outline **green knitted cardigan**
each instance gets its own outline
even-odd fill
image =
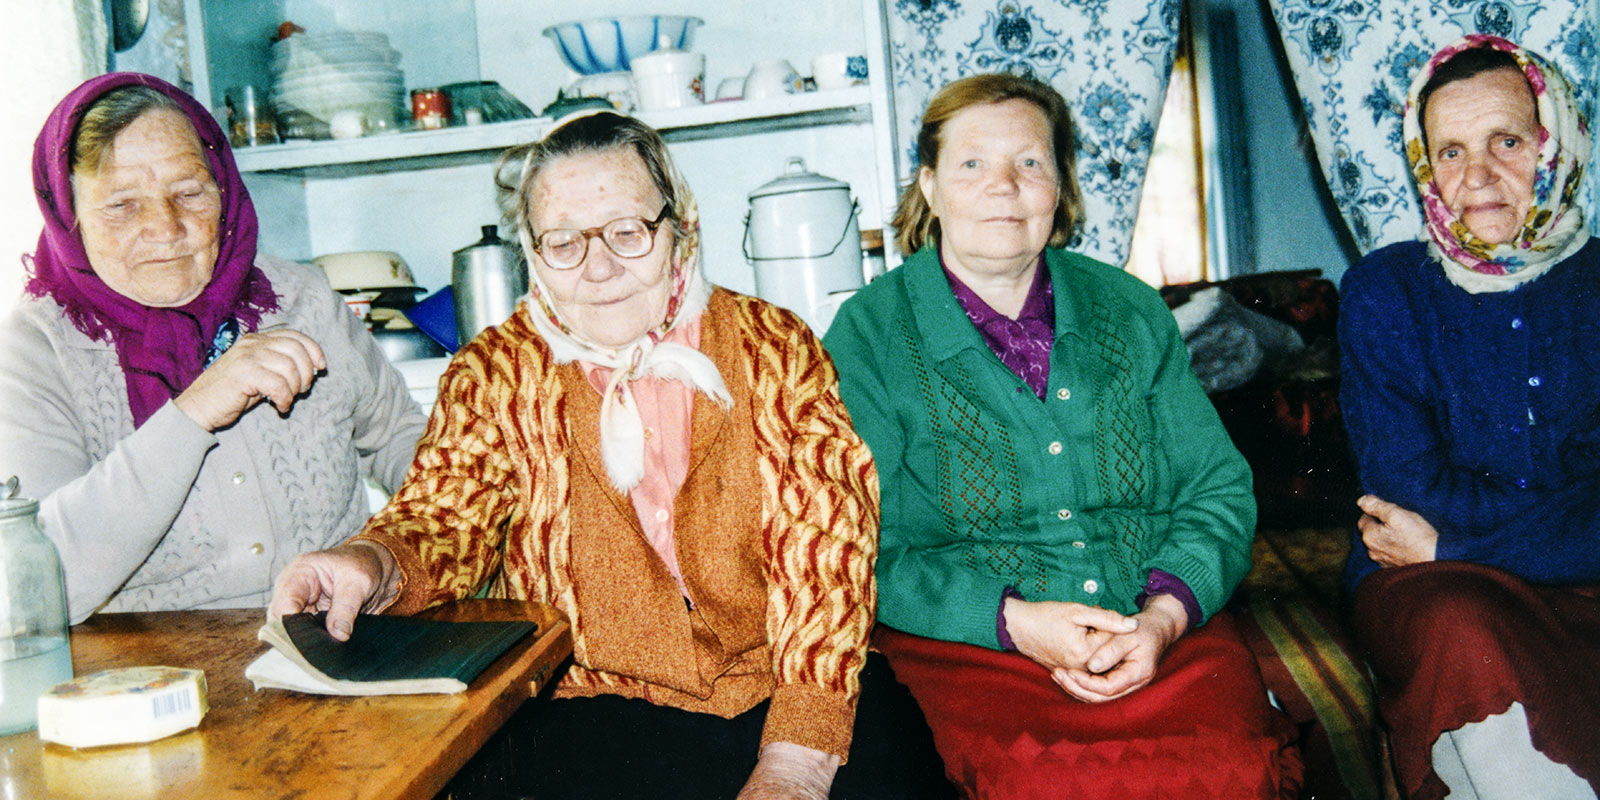
[[[1068,600],[1131,613],[1151,569],[1161,569],[1187,582],[1207,618],[1222,606],[1248,570],[1256,514],[1249,467],[1233,446],[1189,366],[1188,353],[1159,294],[1130,274],[1072,252],[1047,250],[1056,317],[1047,393],[1043,401],[994,355],[956,302],[934,250],[925,248],[843,304],[826,337],[854,426],[873,452],[881,483],[883,520],[878,565],[879,621],[912,634],[997,648],[996,615],[1004,588],[1015,587],[1029,600]]]

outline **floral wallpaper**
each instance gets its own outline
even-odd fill
[[[927,101],[937,89],[959,77],[987,72],[1006,71],[1034,76],[1058,88],[1072,109],[1080,141],[1077,176],[1085,198],[1086,219],[1072,248],[1107,262],[1120,265],[1127,260],[1141,190],[1177,42],[1182,0],[1005,0],[962,3],[955,0],[887,0],[897,126],[896,140],[904,150],[908,180],[917,168],[913,143]]]
[[[1401,148],[1401,112],[1413,75],[1438,48],[1466,33],[1487,33],[1507,38],[1541,54],[1561,67],[1580,94],[1589,120],[1595,120],[1597,81],[1597,27],[1600,23],[1600,3],[1589,0],[1269,0],[1301,98],[1304,113],[1335,202],[1362,253],[1424,235],[1417,198]],[[1592,230],[1600,228],[1600,150],[1589,167],[1582,203]]]

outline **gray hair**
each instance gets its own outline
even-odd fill
[[[675,254],[680,262],[687,263],[696,242],[697,215],[692,191],[673,163],[665,142],[657,131],[634,118],[611,112],[602,111],[572,119],[551,130],[539,141],[509,149],[497,160],[495,180],[505,221],[517,231],[525,249],[529,249],[533,234],[531,227],[531,204],[532,184],[545,167],[564,157],[630,148],[639,155],[652,181],[669,208],[668,221],[674,234]],[[524,256],[531,261],[533,253],[525,251]]]
[[[146,113],[162,109],[170,110],[188,119],[184,110],[170,97],[152,88],[136,85],[117,87],[100,96],[85,111],[69,143],[69,170],[73,176],[98,174],[112,150],[112,143],[117,134]],[[200,138],[195,134],[197,145]]]

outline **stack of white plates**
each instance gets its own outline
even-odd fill
[[[291,109],[299,109],[326,122],[342,110],[362,113],[370,127],[388,127],[403,115],[405,104],[404,75],[398,67],[399,53],[391,47],[386,35],[369,32],[335,31],[315,34],[300,33],[273,43],[270,67],[275,80],[270,100],[280,115]]]

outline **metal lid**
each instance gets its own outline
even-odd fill
[[[4,484],[0,484],[0,519],[36,514],[39,505],[36,499],[16,496],[19,490],[19,478],[13,474]]]
[[[849,191],[849,184],[807,170],[801,157],[790,157],[787,162],[784,173],[777,178],[752,190],[747,197],[751,200],[770,195],[819,190],[842,190]]]
[[[511,244],[498,236],[498,225],[480,225],[481,238],[475,242],[452,252],[452,256],[464,254],[477,249],[486,247],[503,248],[508,248]]]

